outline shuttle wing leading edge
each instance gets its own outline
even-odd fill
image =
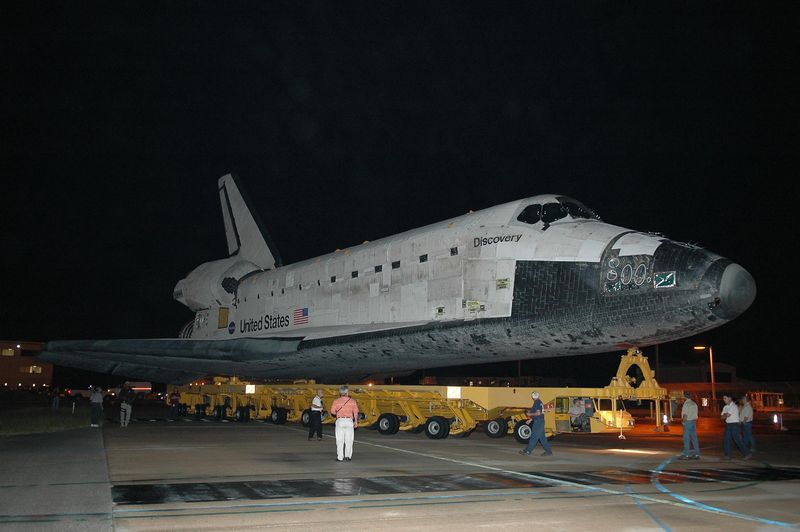
[[[161,382],[183,383],[211,373],[230,374],[232,369],[258,364],[264,368],[270,367],[270,359],[296,352],[301,338],[269,339],[242,338],[223,341],[215,341],[176,339],[140,339],[53,341],[48,343],[44,352],[39,355],[40,360],[64,366]]]

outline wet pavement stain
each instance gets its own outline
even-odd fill
[[[114,504],[124,505],[271,499],[393,494],[550,487],[562,481],[585,485],[615,484],[620,485],[649,483],[653,472],[648,470],[603,470],[599,471],[562,472],[554,473],[535,471],[526,473],[543,480],[524,479],[512,474],[489,473],[351,478],[305,479],[258,481],[181,483],[163,484],[134,484],[116,485],[111,488]],[[706,482],[756,482],[800,479],[800,468],[778,468],[761,467],[734,469],[691,469],[659,472],[659,480],[663,483]]]

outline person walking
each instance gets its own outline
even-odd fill
[[[52,397],[51,408],[56,411],[60,406],[60,387],[56,386],[51,389],[51,393]]]
[[[127,427],[130,421],[133,403],[135,399],[135,393],[130,387],[128,383],[124,383],[119,393],[120,407],[120,426],[123,428]]]
[[[323,409],[323,403],[322,399],[324,392],[322,389],[318,389],[312,401],[310,411],[308,440],[311,441],[316,433],[317,440],[322,440],[322,424],[321,420]]]
[[[740,418],[742,430],[742,439],[744,448],[750,453],[756,452],[756,444],[752,433],[752,429],[754,413],[749,396],[743,395],[741,402]]]
[[[722,396],[725,405],[720,416],[725,423],[725,430],[723,446],[724,450],[724,455],[723,460],[731,460],[731,439],[734,442],[742,454],[745,460],[751,459],[752,454],[747,451],[744,446],[741,437],[741,431],[739,411],[738,407],[731,395],[726,394]]]
[[[104,398],[100,386],[95,386],[90,397],[91,415],[91,427],[99,427],[102,416]]]
[[[331,406],[330,412],[336,418],[335,425],[335,435],[337,451],[337,461],[339,462],[352,460],[354,433],[354,429],[357,428],[358,414],[358,407],[356,401],[349,396],[349,390],[347,386],[342,386],[339,391],[341,396],[335,400]]]
[[[540,395],[539,392],[535,391],[530,394],[533,400],[533,404],[527,415],[529,419],[526,423],[531,425],[532,433],[526,448],[519,453],[527,456],[531,454],[537,443],[541,443],[544,450],[541,456],[546,456],[553,455],[545,434],[545,420],[543,402],[539,399]]]
[[[681,416],[683,427],[683,452],[679,459],[683,460],[696,459],[700,459],[700,449],[697,434],[698,407],[691,397],[691,393],[687,391],[684,394],[685,399],[681,409]],[[692,445],[694,449],[691,449]]]
[[[179,415],[180,411],[180,394],[177,390],[173,390],[170,396],[170,405],[169,420],[174,420]]]

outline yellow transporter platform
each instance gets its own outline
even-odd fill
[[[667,390],[658,386],[647,360],[638,349],[630,349],[621,359],[617,374],[608,386],[601,388],[562,388],[372,385],[350,384],[350,394],[359,404],[361,426],[369,426],[388,436],[399,431],[424,432],[429,438],[440,439],[449,436],[467,436],[481,425],[489,437],[500,438],[511,432],[519,442],[526,442],[530,436],[530,426],[525,423],[531,403],[531,392],[537,390],[545,407],[545,425],[548,436],[566,432],[584,432],[589,433],[626,431],[633,427],[633,418],[623,409],[622,400],[653,400],[656,406],[656,419],[660,420],[660,403],[668,397]],[[324,392],[323,403],[327,408],[339,394],[339,385],[324,385],[312,383],[272,384],[249,384],[217,379],[216,384],[169,387],[168,392],[178,389],[184,413],[240,421],[261,419],[280,424],[290,421],[308,424],[311,402],[318,388]],[[642,376],[638,380],[627,375],[633,366],[638,366]],[[333,423],[325,408],[323,423]],[[569,407],[582,407],[580,415]]]

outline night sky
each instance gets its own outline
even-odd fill
[[[758,282],[755,304],[740,318],[703,336],[660,346],[661,362],[701,359],[690,347],[697,343],[713,344],[716,360],[737,365],[741,377],[800,381],[796,359],[797,267],[789,258],[798,245],[796,226],[800,26],[797,2],[548,3],[396,2],[260,2],[50,3],[4,2],[0,10],[2,81],[0,85],[2,192],[0,196],[0,339],[34,339],[174,337],[192,313],[170,297],[175,283],[198,264],[227,255],[216,178],[232,170],[239,175],[286,264],[504,202],[542,193],[560,193],[579,199],[611,223],[701,245],[745,266]],[[560,367],[586,366],[591,356]],[[529,371],[554,367],[551,362],[527,367]]]

